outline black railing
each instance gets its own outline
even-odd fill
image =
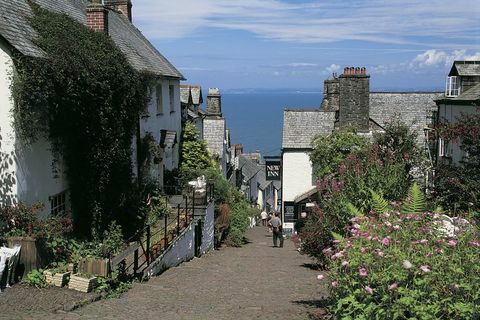
[[[167,249],[189,224],[196,218],[204,215],[196,213],[200,211],[204,212],[205,206],[214,199],[214,195],[215,189],[213,184],[207,184],[206,188],[201,190],[191,187],[187,195],[183,195],[182,202],[171,208],[169,213],[165,214],[153,224],[144,226],[126,241],[125,248],[120,254],[111,259],[111,270],[115,270],[116,266],[125,261],[126,270],[135,277],[141,277],[144,269]],[[166,197],[168,203],[173,197]]]

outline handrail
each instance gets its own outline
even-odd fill
[[[111,270],[123,261],[125,261],[133,254],[133,261],[128,265],[126,265],[127,270],[133,267],[133,273],[135,277],[144,265],[149,266],[157,252],[157,250],[160,246],[161,252],[165,252],[173,242],[174,238],[170,239],[168,235],[172,230],[175,238],[179,236],[182,230],[180,226],[181,221],[185,220],[185,227],[195,220],[195,216],[204,216],[202,215],[195,215],[195,209],[206,205],[214,199],[214,193],[215,189],[213,184],[208,183],[205,189],[205,195],[200,194],[196,188],[192,187],[189,193],[183,196],[185,207],[181,209],[181,204],[177,204],[177,207],[171,209],[170,214],[166,214],[154,223],[150,225],[146,225],[139,230],[125,242],[125,249],[114,257],[110,259],[111,266]],[[176,214],[172,219],[172,212],[176,210]],[[162,223],[163,227],[156,228]],[[164,237],[157,237],[160,235]],[[138,263],[143,260],[141,264]]]

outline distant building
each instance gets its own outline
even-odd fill
[[[207,148],[217,162],[221,171],[226,178],[230,171],[231,161],[230,151],[231,153],[229,132],[226,126],[226,122],[221,110],[221,96],[219,88],[210,88],[208,92],[206,112],[203,124],[203,137],[207,144]]]
[[[370,137],[376,132],[381,132],[385,130],[385,124],[390,120],[398,118],[411,127],[418,135],[418,144],[422,147],[425,143],[424,130],[428,119],[436,108],[434,100],[439,97],[439,92],[370,92],[369,83],[370,76],[366,72],[366,68],[344,68],[344,74],[339,76],[335,75],[324,81],[324,97],[320,109],[314,110],[302,110],[284,109],[284,116],[282,151],[282,217],[285,229],[292,229],[300,213],[314,200],[316,192],[315,188],[316,182],[313,176],[309,154],[312,149],[312,139],[318,135],[330,135],[334,130],[350,125],[355,126],[360,134]]]
[[[455,61],[447,77],[445,93],[442,97],[436,100],[438,111],[437,121],[443,122],[454,123],[457,117],[463,114],[479,113],[480,101],[480,61]],[[467,156],[460,148],[462,146],[460,141],[455,144],[440,138],[437,148],[437,164],[448,163],[457,164]]]
[[[205,116],[205,112],[201,108],[203,101],[202,90],[200,86],[190,85],[180,85],[180,97],[182,109],[182,114],[183,122],[188,121],[194,123],[195,127],[200,134],[200,136],[203,140],[203,119]]]

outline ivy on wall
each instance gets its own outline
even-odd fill
[[[16,130],[24,141],[31,142],[43,137],[51,142],[54,153],[63,160],[69,185],[75,228],[78,234],[89,237],[93,234],[102,234],[112,220],[117,220],[127,232],[133,228],[131,218],[137,215],[138,203],[132,173],[132,140],[137,128],[139,114],[144,111],[147,104],[146,86],[147,76],[138,73],[132,68],[123,54],[106,34],[95,32],[65,15],[50,12],[32,4],[34,14],[30,23],[39,35],[35,43],[46,52],[43,58],[19,56],[14,59],[16,70],[13,80],[12,89],[15,103],[13,108]]]

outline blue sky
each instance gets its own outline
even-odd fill
[[[443,88],[446,75],[453,60],[472,59],[480,60],[480,0],[367,0],[327,1],[241,0],[133,0],[133,22],[154,44],[189,80],[185,83],[198,84],[207,87],[218,87],[224,90],[239,88],[309,88],[322,90],[324,80],[333,72],[341,72],[345,66],[365,66],[371,77],[372,89],[397,90],[426,90]]]

